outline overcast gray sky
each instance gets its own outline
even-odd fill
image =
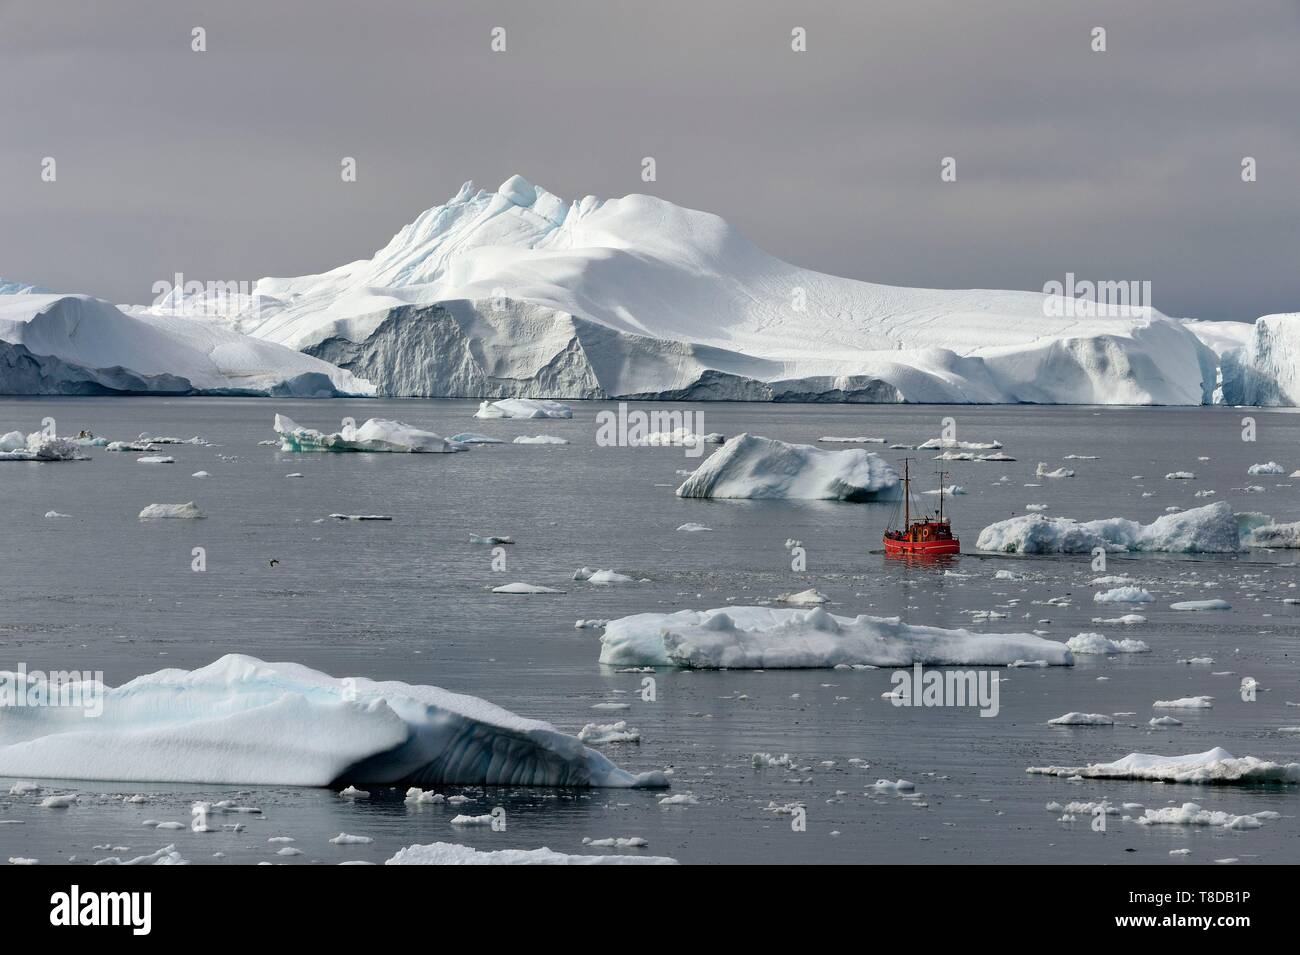
[[[229,281],[321,271],[370,254],[420,211],[451,196],[466,178],[490,189],[515,172],[567,199],[645,192],[721,215],[774,255],[821,271],[899,285],[1040,289],[1051,278],[1149,279],[1155,306],[1171,315],[1244,319],[1300,306],[1300,0],[925,0],[777,2],[765,0],[460,0],[211,0],[0,0],[0,276],[127,302],[149,301],[153,282],[173,276]],[[343,156],[357,157],[358,182],[341,182]],[[1241,182],[1243,156],[1257,158],[1258,182]],[[939,181],[944,156],[957,158],[957,182]],[[191,29],[206,28],[208,52],[191,52]],[[640,181],[643,156],[657,159],[657,182]],[[490,31],[505,27],[507,52],[492,53]],[[1106,28],[1107,52],[1091,52],[1091,30]],[[807,53],[789,48],[794,27],[807,30]],[[57,181],[40,181],[45,156],[57,160]]]

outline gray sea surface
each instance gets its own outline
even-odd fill
[[[42,794],[7,795],[13,778],[0,782],[0,855],[52,863],[142,855],[171,843],[191,863],[383,861],[404,845],[447,841],[479,847],[666,855],[688,863],[1279,863],[1300,861],[1300,786],[1210,786],[1070,780],[1026,774],[1026,767],[1109,761],[1133,752],[1179,755],[1213,748],[1285,762],[1300,760],[1300,700],[1300,611],[1296,551],[1250,551],[1237,556],[1111,556],[1106,573],[1134,576],[1155,598],[1144,606],[1094,604],[1090,556],[1026,557],[974,553],[980,528],[1043,503],[1054,516],[1153,520],[1172,508],[1222,501],[1284,521],[1300,520],[1300,415],[1290,411],[1060,407],[819,406],[728,403],[654,406],[702,413],[704,430],[814,444],[823,436],[880,436],[887,445],[859,445],[895,461],[953,417],[961,441],[1001,441],[1014,462],[945,464],[960,493],[948,505],[965,553],[950,563],[915,565],[885,559],[879,545],[891,504],[679,500],[673,490],[699,461],[678,448],[599,447],[594,416],[612,402],[573,402],[573,420],[475,420],[472,400],[0,399],[0,430],[34,431],[50,415],[62,434],[201,436],[208,444],[167,446],[175,465],[137,464],[137,454],[90,449],[88,463],[0,463],[5,519],[0,538],[0,668],[101,670],[112,686],[161,668],[198,668],[230,652],[305,664],[328,673],[429,684],[478,696],[575,734],[585,723],[626,719],[642,742],[600,747],[629,771],[672,768],[672,793],[693,793],[695,804],[663,806],[658,791],[446,788],[470,798],[464,806],[407,806],[396,789],[349,801],[328,789],[41,780]],[[1089,630],[1147,641],[1151,653],[1079,657],[1075,667],[1001,670],[1000,714],[983,719],[974,708],[891,706],[891,670],[657,671],[657,700],[641,701],[641,675],[599,666],[599,629],[575,629],[575,620],[761,603],[812,587],[828,595],[830,613],[896,615],[912,623],[990,631],[1040,631],[1060,641]],[[569,445],[491,445],[452,455],[286,453],[266,442],[276,411],[307,426],[336,431],[343,416],[395,418],[442,434],[557,435]],[[1102,799],[1154,809],[1191,801],[1235,814],[1279,812],[1256,830],[1137,824],[1111,815],[1105,833],[1045,805]],[[190,804],[227,799],[258,808],[239,832],[191,832]],[[1184,725],[1152,729],[1153,701],[1211,694],[1214,708],[1173,713]],[[145,504],[196,501],[207,519],[139,522]],[[484,813],[505,807],[506,832],[452,827],[452,815]],[[1047,720],[1072,710],[1118,715],[1109,727],[1049,727]],[[602,587],[570,579],[579,567],[612,568],[641,582]],[[472,535],[512,535],[505,573],[493,572],[491,548],[469,543]],[[490,587],[519,580],[563,590],[555,595],[495,596]],[[591,849],[581,840],[638,836],[650,843],[644,850]],[[933,452],[912,452],[919,490],[934,486]],[[1230,611],[1176,612],[1172,601],[1224,598]],[[753,753],[790,754],[792,767],[753,768]],[[80,792],[73,808],[40,809],[42,795]],[[914,781],[915,795],[873,791],[877,779]],[[392,522],[333,521],[332,512],[389,514]],[[1075,470],[1073,478],[1036,479],[1037,462]],[[1148,619],[1132,627],[1092,623],[1130,611]],[[804,806],[806,832],[771,807]],[[789,539],[806,549],[807,570],[792,572]],[[1248,466],[1277,460],[1284,474],[1248,477]],[[366,845],[330,845],[340,831],[374,839]],[[206,548],[207,571],[191,571],[192,548]],[[1258,680],[1256,700],[1241,699],[1241,678]],[[1255,419],[1257,441],[1242,441],[1243,417]],[[173,831],[143,826],[146,820],[184,823]],[[302,855],[277,856],[286,835]],[[711,532],[678,532],[684,522],[705,523]],[[609,702],[630,704],[622,713],[592,708]]]

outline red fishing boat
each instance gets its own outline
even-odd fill
[[[911,519],[910,504],[911,497],[909,459],[904,459],[903,523],[901,528],[895,528],[893,518],[884,533],[883,542],[886,556],[937,556],[956,555],[960,553],[960,540],[952,534],[950,520],[944,516],[944,503],[945,493],[944,482],[945,472],[939,471],[938,515],[937,519],[928,514],[916,522]]]

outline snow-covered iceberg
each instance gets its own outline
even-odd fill
[[[300,426],[287,416],[275,414],[274,429],[280,436],[283,450],[297,452],[331,451],[352,452],[446,453],[467,450],[465,445],[450,441],[434,433],[418,429],[404,423],[385,419],[369,419],[359,426],[349,422],[345,423],[339,432],[327,433]]]
[[[1220,746],[1205,752],[1180,756],[1168,756],[1134,753],[1112,762],[1070,767],[1057,766],[1029,767],[1028,773],[1063,777],[1078,776],[1087,778],[1140,780],[1173,783],[1225,784],[1276,783],[1300,783],[1300,763],[1277,763],[1250,756],[1237,758]]]
[[[641,613],[608,621],[601,639],[600,663],[619,666],[669,666],[706,669],[730,668],[739,669],[818,668],[861,665],[899,667],[922,665],[1004,666],[1020,660],[1043,660],[1052,665],[1073,665],[1073,655],[1065,645],[1030,634],[975,633],[967,630],[908,625],[898,618],[834,616],[820,607],[808,610],[745,606],[733,606],[705,611],[684,610],[673,613]]]
[[[373,381],[384,395],[865,402],[1025,402],[1131,404],[1200,404],[1211,400],[1218,364],[1216,353],[1183,324],[1147,307],[1093,317],[1060,314],[1060,298],[1039,292],[897,288],[831,276],[790,265],[758,248],[720,217],[642,194],[604,201],[591,195],[568,203],[517,175],[490,191],[466,183],[452,199],[422,213],[373,256],[316,275],[260,279],[252,290],[256,308],[225,316],[231,328],[306,351]]]
[[[20,292],[0,295],[0,394],[46,395],[157,394],[183,395],[192,393],[310,398],[374,394],[372,385],[329,363],[269,340],[248,337],[212,321],[143,309],[124,311],[107,302],[86,295]]]
[[[296,663],[268,663],[243,655],[228,655],[198,670],[163,669],[112,689],[96,683],[62,685],[65,700],[100,700],[103,712],[91,719],[82,707],[50,706],[0,709],[0,776],[163,782],[321,786],[348,784],[403,785],[667,786],[664,773],[629,774],[595,750],[546,723],[521,717],[485,700],[429,686],[355,678],[338,679]],[[5,672],[1,677],[19,689],[28,677]]]
[[[894,500],[900,496],[900,481],[894,469],[880,456],[863,449],[827,450],[809,445],[798,445],[745,433],[730,439],[699,466],[676,491],[679,497],[696,498],[840,500],[856,502]]]
[[[1032,554],[1058,554],[1089,553],[1098,546],[1110,552],[1141,551],[1187,553],[1232,553],[1243,549],[1242,523],[1225,501],[1165,515],[1146,525],[1119,517],[1083,522],[1061,517],[1050,517],[1037,513],[1011,518],[985,527],[978,536],[976,547],[982,551]]]

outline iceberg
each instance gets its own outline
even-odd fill
[[[558,402],[546,400],[537,400],[529,398],[513,398],[493,402],[483,401],[474,416],[481,419],[515,418],[526,419],[549,418],[572,418],[572,409],[568,406]]]
[[[1146,525],[1122,518],[1109,518],[1085,522],[1035,513],[997,522],[982,529],[975,545],[980,551],[1033,554],[1066,554],[1089,553],[1098,546],[1110,552],[1140,551],[1186,553],[1232,553],[1242,550],[1243,535],[1239,520],[1227,503],[1222,501],[1200,507],[1165,515]]]
[[[41,432],[33,432],[24,438],[21,432],[13,431],[0,438],[0,461],[19,461],[46,462],[88,460],[80,451],[81,445],[74,440],[45,434]]]
[[[600,569],[594,570],[584,566],[574,573],[572,579],[576,581],[583,581],[600,585],[605,585],[635,582],[635,578],[617,572],[611,569]]]
[[[568,202],[516,174],[491,191],[466,183],[452,199],[422,213],[372,256],[316,275],[262,279],[253,287],[257,308],[223,316],[228,327],[310,353],[369,379],[386,395],[512,398],[804,401],[847,402],[1202,404],[1212,400],[1219,358],[1186,324],[1149,308],[1085,317],[1061,315],[1059,297],[1036,292],[896,288],[812,272],[770,256],[720,217],[641,194],[606,200],[591,196]],[[806,291],[803,309],[790,308],[790,289]]]
[[[676,491],[678,497],[688,498],[842,500],[853,502],[890,501],[900,497],[900,480],[892,467],[877,454],[863,449],[827,450],[808,445],[798,445],[745,433],[730,439],[699,466]]]
[[[63,685],[62,692],[102,701],[102,713],[92,720],[82,709],[65,706],[32,707],[0,720],[0,775],[147,782],[320,786],[351,784],[387,786],[490,785],[633,787],[665,787],[668,781],[661,771],[634,775],[617,767],[602,754],[546,723],[521,717],[485,700],[429,686],[355,678],[338,679],[296,663],[272,663],[233,653],[197,670],[164,669],[111,689],[96,682]],[[14,686],[27,677],[8,673],[1,675]]]
[[[1113,762],[1070,767],[1052,766],[1027,768],[1027,773],[1063,777],[1077,776],[1100,779],[1121,779],[1175,783],[1220,784],[1300,783],[1300,763],[1281,764],[1249,756],[1238,758],[1219,746],[1206,752],[1179,756],[1167,756],[1133,753]]]
[[[274,429],[281,438],[281,450],[295,452],[336,451],[345,452],[449,453],[465,450],[464,445],[449,441],[434,433],[418,429],[401,422],[371,418],[359,427],[346,422],[340,432],[328,434],[300,426],[287,416],[275,414]]]
[[[731,606],[707,611],[684,610],[673,613],[641,613],[608,621],[601,639],[600,663],[615,666],[665,666],[706,669],[832,668],[840,665],[888,667],[966,665],[1004,666],[1022,659],[1044,660],[1051,665],[1073,665],[1073,655],[1066,645],[1030,634],[975,633],[962,629],[946,629],[905,624],[899,618],[835,616],[818,607],[808,610],[751,606]]]
[[[1073,653],[1088,655],[1104,655],[1122,653],[1150,653],[1150,648],[1144,641],[1133,639],[1112,640],[1099,633],[1089,632],[1077,634],[1065,643]]]
[[[168,504],[156,503],[148,505],[139,512],[138,519],[143,520],[166,519],[200,519],[206,517],[194,501],[181,504]]]
[[[0,394],[42,395],[185,394],[252,395],[305,398],[373,395],[374,387],[333,364],[269,340],[249,337],[218,323],[165,311],[123,309],[86,295],[25,291],[5,293],[0,289]]]
[[[1114,722],[1113,718],[1104,714],[1087,713],[1072,711],[1047,721],[1049,725],[1072,726],[1112,726]]]
[[[560,853],[544,847],[532,850],[509,849],[499,850],[480,850],[460,844],[439,842],[425,845],[413,845],[400,850],[386,861],[384,865],[675,865],[677,861],[669,857],[638,855],[579,855]]]
[[[1300,548],[1300,522],[1294,522],[1285,524],[1268,523],[1255,526],[1251,531],[1248,538],[1249,546],[1264,548]]]

